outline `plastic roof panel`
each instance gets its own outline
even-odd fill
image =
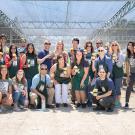
[[[0,5],[0,9],[5,13],[12,19],[17,18],[18,22],[20,22],[20,25],[22,28],[23,32],[27,35],[31,36],[36,35],[51,35],[51,36],[60,34],[64,36],[71,35],[77,35],[77,34],[81,36],[81,34],[86,36],[90,35],[92,31],[98,29],[96,28],[100,28],[102,24],[110,19],[126,2],[127,1],[75,1],[29,1],[9,0],[1,0]],[[23,21],[28,21],[26,22],[32,21],[33,23],[29,24],[26,25],[29,26],[29,27],[34,26],[34,23],[35,22],[41,21],[54,22],[92,22],[91,27],[92,28],[86,29],[55,29],[57,30],[49,29],[31,29],[23,28],[26,24],[21,23]],[[134,14],[135,12],[133,12],[133,13],[126,16],[126,18],[134,18]],[[39,25],[41,25],[40,22]]]

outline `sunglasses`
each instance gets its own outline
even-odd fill
[[[114,46],[118,46],[116,45],[111,45]]]
[[[44,45],[51,45],[51,43],[44,43]]]
[[[17,48],[13,48],[11,49],[15,49]]]
[[[105,50],[98,50],[98,52],[103,52]]]
[[[40,70],[47,70],[47,68],[40,68]]]
[[[95,43],[98,44],[103,44],[101,43]]]

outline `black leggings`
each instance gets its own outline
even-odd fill
[[[130,75],[128,84],[126,92],[126,103],[130,102],[129,101],[129,100],[131,93],[132,89],[133,91],[133,86],[135,82],[135,73],[131,73],[131,75]]]

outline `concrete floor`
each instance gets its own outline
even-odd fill
[[[49,109],[44,112],[40,111],[34,111],[28,110],[21,112],[12,112],[4,114],[0,114],[0,135],[135,135],[135,94],[132,94],[132,96],[130,102],[130,107],[128,110],[120,109],[115,109],[115,111],[111,113],[103,112],[95,112],[86,108],[87,109],[83,109],[79,108],[77,111],[73,106],[66,108],[61,107],[60,109]],[[123,106],[124,104],[125,94],[123,92],[122,101]]]

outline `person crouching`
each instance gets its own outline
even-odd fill
[[[113,81],[109,78],[107,78],[107,74],[104,68],[100,68],[98,73],[99,77],[96,79],[96,83],[94,88],[91,94],[92,94],[92,102],[96,104],[96,107],[92,109],[95,110],[106,110],[108,112],[112,112],[113,110],[115,98],[114,97],[114,86]]]

